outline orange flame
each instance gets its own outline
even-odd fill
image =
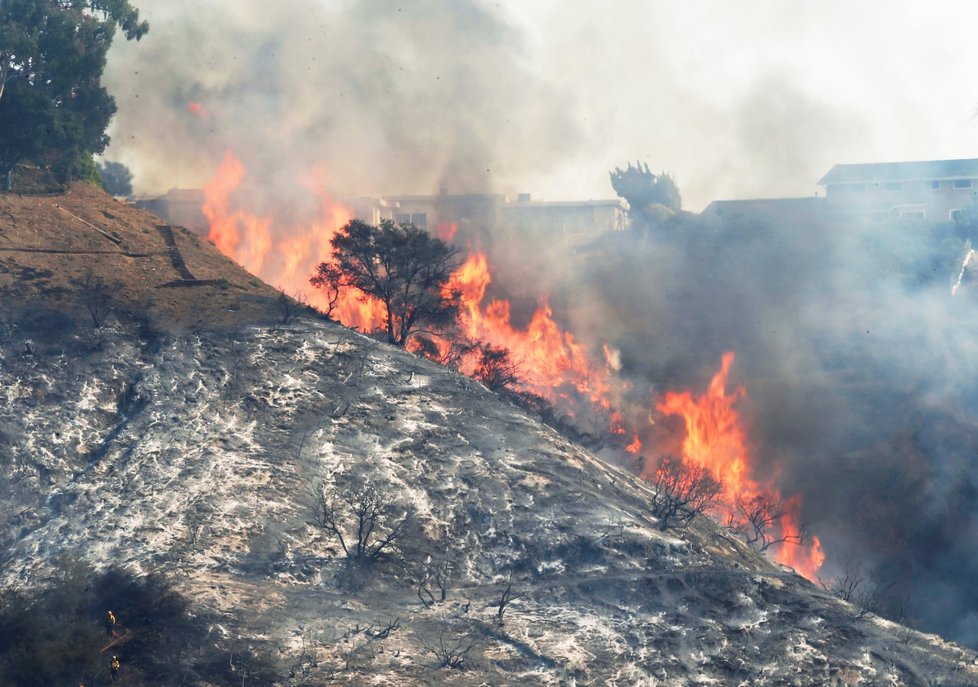
[[[619,435],[623,435],[627,434],[624,419],[620,411],[616,409],[611,412],[611,418],[610,430],[612,434]]]
[[[338,203],[325,192],[322,172],[303,181],[320,199],[318,218],[305,226],[294,226],[285,231],[274,231],[273,218],[257,216],[240,209],[232,209],[232,194],[239,188],[246,176],[245,166],[229,151],[213,179],[204,189],[205,201],[203,212],[210,225],[208,237],[221,251],[264,280],[291,294],[305,294],[310,304],[323,309],[328,304],[325,294],[309,288],[307,281],[318,263],[332,258],[330,238],[353,217],[351,211]],[[495,300],[484,306],[483,301],[492,277],[485,253],[470,254],[467,260],[453,275],[450,289],[459,289],[462,295],[461,329],[472,339],[508,350],[513,360],[519,367],[524,386],[552,401],[562,396],[561,388],[568,385],[604,409],[609,411],[609,370],[591,365],[586,348],[554,322],[552,309],[543,301],[525,330],[511,324],[509,301]],[[386,320],[386,309],[380,301],[363,297],[351,288],[342,291],[332,315],[345,324],[369,331],[379,329]],[[437,231],[445,239],[454,237],[458,224],[440,224]],[[463,362],[463,370],[472,374],[477,364],[474,358]]]
[[[727,380],[735,356],[733,352],[726,352],[722,358],[721,368],[712,378],[705,395],[695,399],[690,391],[678,393],[668,391],[656,405],[658,411],[667,415],[679,415],[685,420],[686,436],[682,444],[683,456],[688,460],[709,469],[723,485],[726,493],[732,497],[745,493],[755,494],[759,489],[748,477],[748,458],[745,433],[742,428],[739,413],[732,407],[739,399],[747,397],[746,390],[738,385],[729,396],[726,391]]]
[[[352,212],[332,198],[324,189],[324,174],[320,171],[301,181],[319,198],[317,217],[304,226],[294,226],[285,231],[274,231],[273,218],[257,216],[240,209],[231,209],[232,194],[239,188],[246,175],[245,167],[233,153],[228,152],[211,182],[204,187],[205,202],[202,210],[210,225],[208,237],[220,251],[240,264],[247,270],[291,295],[305,297],[312,306],[324,309],[329,305],[326,295],[310,286],[308,280],[318,264],[332,258],[331,237],[352,218]],[[341,293],[332,315],[344,324],[373,332],[385,321],[386,310],[380,301],[360,297],[350,289]]]
[[[656,404],[656,409],[663,414],[680,416],[684,420],[686,435],[682,443],[683,460],[709,469],[723,487],[721,509],[729,518],[736,518],[736,503],[762,495],[779,504],[784,512],[776,526],[785,542],[778,547],[774,557],[777,562],[788,565],[812,581],[825,559],[818,537],[813,537],[811,545],[797,544],[801,539],[799,520],[802,500],[798,497],[783,500],[774,484],[760,484],[753,476],[746,432],[740,414],[734,406],[738,401],[749,398],[743,386],[736,386],[731,393],[727,392],[729,374],[736,357],[733,352],[723,353],[720,369],[712,378],[704,395],[695,398],[690,391],[666,393]]]
[[[481,252],[473,252],[453,276],[450,287],[459,291],[462,296],[461,322],[463,330],[471,339],[507,349],[519,369],[523,385],[532,391],[552,400],[560,396],[559,388],[569,385],[601,408],[610,410],[610,372],[605,368],[593,365],[586,349],[570,332],[562,330],[553,318],[553,312],[546,300],[542,301],[525,329],[518,328],[511,323],[511,307],[509,301],[500,299],[483,304],[491,278],[487,256]]]
[[[783,545],[778,549],[774,558],[780,564],[788,566],[811,581],[817,581],[817,573],[825,561],[825,555],[822,549],[821,542],[817,535],[813,535],[811,545],[807,547],[802,545]],[[784,514],[781,518],[782,535],[790,542],[801,540],[801,530],[797,517],[801,504],[800,497],[795,496],[785,503]]]
[[[627,429],[622,413],[612,407],[612,399],[629,387],[611,375],[621,367],[620,353],[604,345],[602,365],[594,363],[584,345],[557,324],[547,300],[543,300],[524,329],[512,324],[510,301],[499,299],[484,303],[492,279],[488,259],[483,252],[473,252],[453,276],[449,288],[462,294],[461,329],[473,340],[508,350],[519,371],[523,387],[552,401],[566,400],[575,392],[590,401],[593,409],[607,412],[612,434],[623,437],[634,434],[625,451],[638,455],[644,446],[640,437]],[[322,171],[302,181],[319,199],[318,215],[304,226],[278,227],[271,217],[261,217],[233,207],[233,195],[247,176],[243,163],[229,152],[205,190],[203,211],[211,226],[208,236],[218,249],[264,280],[292,294],[305,294],[312,306],[326,307],[326,295],[309,287],[308,280],[318,263],[333,258],[330,240],[352,217],[352,212],[327,194]],[[738,500],[764,495],[781,504],[785,513],[779,520],[780,535],[790,542],[799,540],[801,497],[783,500],[775,485],[759,483],[753,473],[747,435],[735,404],[749,397],[741,385],[727,392],[728,378],[736,356],[731,351],[723,355],[720,370],[713,376],[704,395],[696,397],[690,391],[668,392],[654,405],[660,413],[683,417],[686,433],[681,445],[684,460],[707,467],[723,485],[723,509],[729,514],[735,513]],[[373,332],[387,319],[384,305],[348,289],[341,293],[332,315],[343,323]],[[774,558],[812,580],[825,559],[818,536],[807,546],[784,544],[777,549]],[[435,231],[444,241],[453,239],[458,225],[444,223]],[[472,375],[477,365],[476,355],[462,362],[462,370]]]
[[[439,239],[447,243],[453,242],[458,230],[458,223],[452,222],[442,222],[437,225],[434,231],[434,236]]]

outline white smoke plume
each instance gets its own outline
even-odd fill
[[[367,0],[328,3],[306,0],[220,2],[216,0],[145,0],[137,4],[152,24],[150,33],[137,45],[114,45],[106,80],[120,107],[112,129],[114,140],[108,155],[129,165],[142,192],[164,192],[171,187],[201,187],[229,149],[265,184],[290,188],[301,174],[321,165],[338,192],[348,195],[375,195],[383,193],[485,192],[513,182],[528,169],[540,170],[575,148],[577,133],[561,95],[534,72],[525,58],[522,37],[498,6],[473,0],[413,0],[401,3]]]

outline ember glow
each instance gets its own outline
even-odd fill
[[[774,556],[777,562],[791,567],[812,581],[825,559],[818,536],[813,537],[810,545],[800,541],[803,535],[799,522],[801,499],[797,497],[783,499],[775,484],[757,482],[752,464],[744,422],[735,405],[748,397],[746,389],[739,385],[728,394],[728,378],[736,356],[732,351],[722,355],[721,369],[716,372],[702,396],[694,396],[691,391],[667,392],[656,404],[656,410],[662,414],[678,416],[684,420],[686,435],[682,443],[682,456],[685,461],[707,468],[723,486],[721,511],[724,520],[737,521],[737,504],[759,496],[766,496],[784,513],[774,525],[781,530],[774,538],[784,538],[785,542],[779,546]],[[655,467],[646,466],[646,477],[650,476]]]
[[[193,115],[202,119],[206,119],[209,117],[209,113],[207,111],[204,107],[202,103],[196,102],[190,102],[187,106],[187,110]]]

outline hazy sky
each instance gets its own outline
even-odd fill
[[[302,144],[303,162],[316,151],[338,186],[351,193],[433,192],[446,180],[465,177],[464,190],[526,191],[548,199],[612,197],[607,170],[637,158],[676,175],[687,209],[698,210],[715,198],[812,194],[819,177],[834,163],[978,156],[978,80],[972,68],[978,3],[963,0],[908,3],[830,0],[721,0],[574,2],[551,0],[359,0],[290,0],[278,3],[165,0],[135,0],[154,26],[140,45],[117,40],[106,80],[121,105],[108,155],[133,166],[138,186],[150,192],[203,183],[220,161],[219,148],[247,145],[234,139],[264,135],[274,122],[220,113],[223,98],[253,117],[282,92],[263,85],[264,105],[240,94],[261,80],[239,68],[263,50],[279,56],[290,50],[289,68],[270,69],[276,79],[302,82],[289,88],[304,119],[276,135],[317,138]],[[188,121],[180,100],[197,93],[215,113],[208,130]],[[416,115],[390,114],[392,96]],[[386,188],[401,179],[433,188]],[[409,165],[419,163],[399,177],[388,168]],[[277,36],[282,42],[277,53],[267,47]],[[357,173],[349,165],[352,156],[360,157]]]

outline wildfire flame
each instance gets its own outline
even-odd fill
[[[735,359],[734,352],[727,352],[722,357],[720,370],[715,373],[703,395],[695,398],[691,391],[667,392],[655,405],[661,414],[680,416],[684,420],[686,435],[682,443],[682,456],[685,461],[707,468],[723,486],[721,509],[729,519],[736,518],[737,505],[759,496],[765,496],[776,504],[783,513],[776,524],[784,541],[775,552],[775,561],[788,565],[812,581],[825,559],[818,536],[814,536],[810,545],[801,544],[802,532],[799,522],[801,497],[783,499],[774,484],[761,484],[754,478],[744,422],[734,404],[749,397],[743,386],[736,386],[731,393],[727,392],[729,374]]]
[[[304,297],[310,305],[322,309],[328,306],[326,294],[310,288],[308,280],[319,263],[332,257],[330,241],[334,234],[352,218],[352,212],[330,196],[324,187],[324,173],[319,171],[300,181],[319,198],[317,216],[306,225],[289,227],[287,231],[275,231],[273,218],[257,216],[240,209],[230,209],[232,194],[239,188],[246,175],[245,167],[233,153],[228,152],[211,182],[205,186],[203,212],[210,225],[208,237],[220,251],[266,282],[274,285],[290,295]],[[385,320],[385,307],[378,301],[362,297],[350,290],[342,292],[332,315],[345,324],[367,331],[375,331]]]
[[[586,347],[558,325],[546,300],[541,301],[525,329],[512,324],[510,301],[499,299],[484,302],[492,279],[487,254],[475,251],[452,276],[449,289],[461,293],[460,326],[469,339],[507,350],[518,367],[522,387],[552,401],[565,400],[575,393],[589,401],[593,410],[606,413],[612,435],[633,438],[624,451],[639,456],[644,445],[638,434],[630,431],[621,412],[611,402],[629,385],[611,374],[621,368],[620,353],[604,345],[602,362],[594,363]],[[319,263],[332,259],[331,237],[352,218],[352,212],[327,193],[322,171],[301,181],[319,198],[317,217],[302,226],[278,227],[273,219],[232,208],[232,197],[246,177],[245,165],[230,151],[205,189],[203,212],[210,224],[209,238],[219,250],[264,280],[291,294],[303,294],[311,305],[323,309],[327,304],[326,295],[309,287],[308,280]],[[787,541],[776,550],[774,558],[812,580],[825,559],[818,536],[808,546],[792,543],[801,540],[801,497],[782,498],[774,483],[761,483],[755,477],[743,422],[735,404],[749,397],[741,385],[727,392],[729,374],[736,357],[733,352],[723,354],[720,370],[714,375],[702,397],[687,391],[665,393],[654,406],[659,413],[683,417],[686,433],[681,445],[683,460],[708,468],[723,485],[722,509],[730,517],[744,500],[763,495],[780,505],[779,535]],[[349,289],[342,291],[332,315],[346,325],[375,332],[387,319],[384,304]],[[439,224],[435,234],[446,241],[456,236],[457,224]],[[462,361],[462,371],[472,374],[479,363],[474,355]],[[654,472],[654,466],[646,465],[645,478]]]
[[[542,301],[525,329],[514,326],[511,320],[511,306],[509,301],[500,298],[484,304],[485,295],[491,280],[488,259],[483,252],[473,252],[453,276],[451,286],[462,293],[461,325],[468,338],[508,350],[519,369],[523,385],[534,392],[552,400],[559,395],[561,386],[569,385],[600,408],[610,412],[610,373],[607,367],[600,367],[592,362],[586,348],[569,332],[561,329],[554,319],[552,309],[546,301]]]
[[[437,225],[433,233],[436,238],[448,243],[454,241],[456,235],[459,227],[457,222],[442,222]]]

